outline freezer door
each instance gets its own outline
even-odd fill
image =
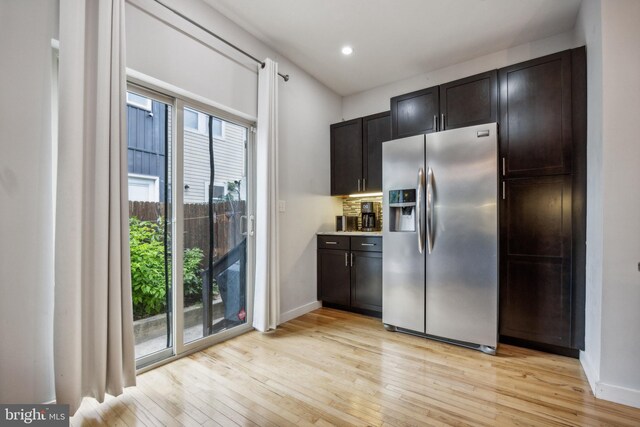
[[[494,123],[429,134],[426,139],[427,195],[427,239],[432,249],[426,256],[426,320],[425,329],[427,334],[459,341],[493,347],[497,347],[498,307],[498,238],[497,199],[498,195],[497,156],[497,125]]]
[[[383,143],[383,238],[384,242],[383,263],[383,320],[385,324],[417,332],[424,333],[424,266],[424,253],[420,253],[424,245],[424,155],[425,139],[424,134]],[[419,176],[422,170],[422,183],[419,185]]]

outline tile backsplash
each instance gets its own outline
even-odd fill
[[[382,196],[376,196],[372,197],[347,198],[343,199],[343,215],[352,216],[358,216],[358,227],[359,231],[362,227],[361,218],[361,202],[377,202],[376,219],[376,224],[378,229],[381,230],[383,218],[382,213]]]

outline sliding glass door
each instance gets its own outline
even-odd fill
[[[172,185],[171,170],[173,141],[171,127],[174,106],[172,99],[137,87],[131,87],[127,94],[127,108],[129,223],[132,291],[134,318],[135,354],[139,364],[149,364],[173,354],[172,311],[172,223]]]
[[[181,151],[182,155],[181,190],[182,244],[184,248],[182,263],[182,342],[185,349],[214,336],[247,324],[247,274],[248,246],[247,242],[249,221],[247,197],[250,184],[248,170],[248,126],[219,117],[212,111],[197,105],[180,103],[182,128]]]
[[[130,237],[136,354],[138,368],[214,343],[250,329],[251,318],[253,227],[252,135],[250,124],[203,104],[176,96],[172,97],[136,86],[131,86],[127,95]]]

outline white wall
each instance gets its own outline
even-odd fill
[[[600,5],[600,0],[584,0],[576,22],[576,41],[586,46],[587,56],[587,102],[588,108],[587,131],[587,224],[585,319],[585,352],[581,352],[581,360],[593,390],[600,377],[601,337],[601,324],[603,237],[603,186],[602,179],[603,157],[602,122],[603,110],[602,65],[602,27]]]
[[[455,80],[490,70],[499,68],[560,51],[576,47],[574,32],[570,31],[549,38],[520,45],[461,63],[433,71],[356,94],[343,97],[343,116],[345,120],[389,110],[391,97]]]
[[[333,228],[334,215],[341,213],[341,202],[328,196],[330,191],[329,124],[339,121],[341,114],[341,98],[285,58],[281,57],[261,42],[202,2],[194,0],[173,1],[166,2],[186,15],[259,58],[270,57],[279,62],[279,71],[292,75],[288,83],[279,79],[280,113],[279,119],[280,133],[279,163],[280,199],[286,201],[286,212],[281,214],[280,246],[281,312],[286,319],[316,303],[316,265],[315,232]],[[250,116],[257,115],[257,64],[227,48],[218,41],[149,0],[129,0],[126,8],[127,30],[127,55],[128,67],[209,99]]]
[[[52,370],[53,364],[52,322],[53,316],[53,283],[51,274],[53,262],[51,136],[51,84],[52,62],[51,40],[57,33],[58,1],[21,0],[17,1],[3,1],[0,7],[0,56],[2,63],[0,78],[0,92],[3,98],[0,107],[0,284],[1,293],[0,304],[0,403],[37,403],[50,401],[54,398]]]
[[[591,295],[593,304],[586,306],[593,311],[587,315],[587,345],[582,359],[597,397],[640,407],[640,279],[638,264],[640,257],[640,193],[637,188],[640,178],[640,148],[637,131],[637,119],[640,114],[640,26],[640,2],[633,0],[606,1],[590,0],[583,3],[577,33],[587,41],[588,54],[593,54],[589,64],[593,66],[588,89],[595,92],[596,102],[601,98],[601,105],[591,105],[588,142],[589,172],[601,184],[590,187],[588,197],[594,199],[588,206],[588,267],[587,296]],[[589,246],[602,242],[601,252]],[[602,36],[598,40],[598,26]]]

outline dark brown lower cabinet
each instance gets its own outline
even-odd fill
[[[322,301],[323,305],[381,317],[382,307],[382,237],[340,237],[318,236],[318,243],[317,271],[318,279],[318,299]],[[348,238],[349,246],[346,251],[344,246]],[[328,249],[332,244],[336,249]]]
[[[358,308],[381,312],[382,308],[382,252],[370,252],[352,251],[354,262],[351,268],[351,306]]]
[[[323,301],[335,304],[344,305],[349,305],[350,299],[350,268],[348,263],[349,251],[320,249],[318,251],[318,277],[323,279],[318,281],[319,292]]]
[[[505,180],[505,196],[502,202],[501,258],[500,333],[502,337],[518,339],[549,346],[567,348],[572,347],[572,325],[574,313],[572,304],[572,175],[558,175]]]

